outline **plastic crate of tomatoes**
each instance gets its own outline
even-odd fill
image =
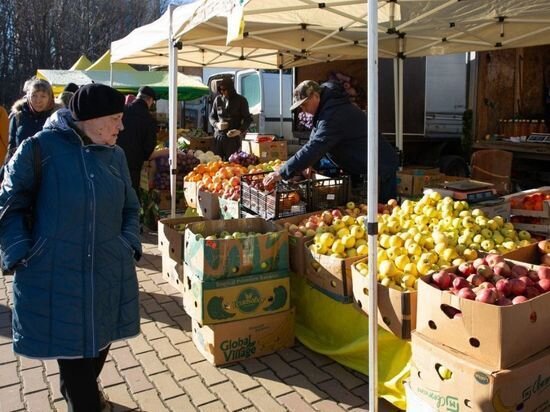
[[[320,175],[316,175],[315,178],[310,181],[310,210],[319,210],[332,209],[344,205],[348,202],[350,195],[350,178],[346,175],[335,177],[328,177]]]
[[[270,172],[263,172],[259,173],[241,175],[241,206],[244,211],[257,215],[266,219],[277,219],[290,216],[302,214],[307,212],[309,203],[309,181],[304,181],[295,183],[283,182],[279,182],[273,187],[264,188],[263,179]]]

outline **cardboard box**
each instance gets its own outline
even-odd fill
[[[183,263],[184,257],[184,241],[185,229],[189,223],[203,221],[204,217],[189,217],[177,216],[173,218],[163,218],[158,221],[158,248],[162,255],[168,257],[172,260],[178,263]]]
[[[546,411],[550,409],[550,350],[543,351],[509,369],[500,370],[476,361],[458,352],[431,341],[415,331],[412,336],[412,356],[410,382],[412,392],[423,402],[427,403],[433,411],[497,411]],[[451,372],[440,377],[441,366],[446,368]]]
[[[294,345],[294,309],[283,312],[236,321],[213,325],[203,325],[192,319],[192,339],[200,353],[211,363],[217,366],[253,358],[263,356]]]
[[[221,217],[220,210],[219,199],[219,195],[208,191],[198,190],[197,197],[197,210],[198,214],[206,219],[218,219]]]
[[[214,140],[213,136],[206,136],[208,137],[194,138],[184,138],[184,140],[188,145],[189,149],[197,150],[201,150],[204,152],[213,151],[214,147]]]
[[[401,339],[411,339],[411,333],[416,327],[417,299],[417,292],[403,292],[390,288],[386,287],[377,282],[378,312],[378,325],[382,327]],[[357,263],[368,260],[362,259],[351,265],[353,292],[354,300],[361,310],[368,315],[369,303],[368,282],[368,278],[360,273],[356,266]]]
[[[261,163],[277,159],[283,160],[287,160],[288,154],[287,142],[283,140],[278,141],[266,142],[257,142],[249,140],[243,140],[241,146],[242,151],[256,155],[259,159]]]
[[[534,210],[520,209],[512,207],[511,211],[511,215],[526,216],[539,217],[546,218],[550,218],[550,200],[544,200],[543,203],[543,210]],[[510,201],[511,205],[518,199],[520,199],[528,195],[533,194],[537,192],[550,193],[550,186],[545,186],[537,188],[523,191],[511,194],[504,197]]]
[[[353,303],[353,290],[351,270],[351,265],[362,257],[361,256],[346,258],[337,258],[312,252],[309,248],[312,242],[310,241],[305,243],[304,247],[305,265],[305,275],[308,281],[314,285],[319,290],[330,297],[343,303]]]
[[[434,185],[438,184],[444,180],[445,175],[441,173],[438,168],[431,168],[419,166],[414,167],[408,167],[397,173],[397,190],[398,194],[409,196],[418,196],[422,195],[425,186]]]
[[[534,223],[514,223],[515,230],[525,230],[531,233],[535,233],[545,235],[550,235],[550,219],[541,219],[541,223],[536,224]]]
[[[185,254],[184,258],[191,271],[201,279],[206,281],[239,276],[279,271],[288,270],[288,232],[275,223],[257,217],[250,218],[227,220],[215,220],[193,223],[188,226],[185,233]],[[236,232],[243,233],[255,232],[260,235],[242,237],[237,239],[223,239],[209,240],[204,238],[210,235],[220,234],[223,230],[232,234]]]
[[[240,201],[228,199],[221,197],[219,199],[220,214],[223,219],[236,219],[240,218]]]
[[[197,208],[198,202],[197,203],[198,193],[198,183],[196,182],[189,182],[184,180],[184,185],[183,187],[184,195],[187,205],[192,208]]]
[[[428,404],[423,401],[412,389],[409,381],[406,381],[404,385],[405,386],[406,408],[406,412],[433,412],[433,408]]]
[[[189,316],[201,324],[204,325],[235,321],[288,310],[290,306],[290,281],[288,271],[272,272],[263,274],[242,276],[233,278],[204,282],[194,275],[186,265],[184,272],[183,302],[185,310]]]
[[[502,198],[492,200],[475,203],[470,205],[472,209],[476,208],[480,209],[484,212],[487,217],[492,218],[496,216],[500,216],[506,221],[510,221],[511,210],[511,206],[509,200]]]
[[[427,303],[418,305],[416,331],[433,341],[452,348],[492,367],[496,370],[512,366],[550,346],[550,335],[547,330],[550,323],[550,293],[542,294],[523,303],[509,306],[498,306],[472,300],[462,299],[448,291],[439,290],[428,283],[429,275],[418,280],[418,301]],[[450,315],[459,312],[460,316]]]
[[[539,265],[541,262],[541,254],[538,248],[537,243],[533,243],[529,245],[521,248],[516,249],[505,254],[502,255],[507,260],[509,260],[515,263],[519,263],[529,267],[531,265]]]
[[[184,276],[183,261],[176,261],[163,254],[161,258],[162,266],[162,276],[166,281],[176,289],[183,294],[184,290]]]
[[[305,254],[304,247],[306,242],[312,240],[311,236],[296,237],[289,233],[289,261],[290,269],[295,273],[301,275],[305,275]],[[315,212],[283,218],[275,221],[284,228],[286,223],[298,225],[301,222],[311,216],[321,214],[321,211]]]

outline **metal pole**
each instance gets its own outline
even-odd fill
[[[400,109],[399,90],[399,83],[398,76],[399,70],[398,57],[393,59],[393,69],[394,91],[394,115],[395,137],[395,144],[399,149],[399,113]]]
[[[378,35],[377,31],[378,9],[378,0],[368,0],[368,106],[368,168],[367,172],[368,186],[368,219],[367,223],[368,243],[368,262],[369,316],[369,411],[378,412],[378,367],[377,350],[378,334],[377,269],[377,233],[378,227],[377,223],[378,185]]]
[[[169,129],[169,159],[170,169],[171,211],[171,218],[175,217],[176,211],[177,161],[177,74],[177,54],[178,50],[176,45],[176,41],[173,37],[173,13],[175,6],[170,4],[169,43],[169,121],[168,125]]]
[[[282,69],[279,69],[279,93],[280,91],[279,97],[279,101],[280,121],[280,137],[283,137],[284,132],[283,131],[283,74]]]
[[[403,73],[404,63],[402,58],[398,58],[398,95],[399,115],[398,119],[399,127],[398,144],[397,146],[400,151],[403,152],[403,101],[404,103],[403,96]]]

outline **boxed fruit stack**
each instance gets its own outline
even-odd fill
[[[540,188],[523,191],[507,196],[511,204],[511,220],[517,228],[527,230],[533,233],[539,234],[546,238],[550,236],[550,187],[540,187]]]
[[[244,219],[206,221],[188,224],[185,233],[184,275],[183,301],[185,310],[192,319],[192,334],[194,343],[207,360],[216,365],[220,365],[267,354],[294,344],[294,313],[290,306],[290,283],[288,267],[288,232],[272,222],[259,218]]]
[[[174,218],[163,218],[158,221],[158,248],[161,253],[162,261],[162,272],[163,278],[169,282],[174,288],[183,293],[183,273],[184,251],[184,236],[187,225],[194,222],[202,221],[203,217],[189,217],[177,216]]]
[[[410,385],[415,394],[437,411],[461,410],[464,404],[470,410],[530,410],[543,410],[548,407],[550,348],[550,337],[548,330],[550,319],[550,267],[522,262],[523,259],[531,259],[537,245],[515,251],[516,262],[495,253],[421,278],[418,287],[418,301],[431,303],[419,306],[416,330],[412,335],[412,365]]]
[[[420,301],[416,291],[419,278],[433,271],[458,265],[475,259],[483,253],[507,253],[513,250],[530,244],[530,233],[523,231],[516,231],[512,223],[506,223],[500,215],[489,219],[479,208],[471,208],[466,201],[456,201],[449,197],[443,198],[436,191],[424,195],[419,201],[405,200],[400,206],[394,205],[390,212],[378,214],[378,246],[377,271],[379,306],[378,317],[379,325],[403,339],[410,339],[411,331],[415,329],[417,321],[416,304]],[[368,263],[365,258],[352,264],[351,269],[354,302],[368,315]]]

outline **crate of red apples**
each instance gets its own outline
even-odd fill
[[[270,172],[260,172],[241,176],[241,204],[243,209],[266,219],[276,219],[288,216],[298,215],[306,213],[308,202],[308,181],[304,181],[295,183],[277,182],[275,185],[267,187],[263,184],[263,179]]]
[[[426,302],[418,307],[416,330],[430,339],[459,351],[487,364],[500,369],[509,367],[550,346],[550,335],[548,331],[550,319],[550,266],[533,262],[533,249],[541,249],[536,253],[544,257],[550,250],[550,243],[543,241],[528,247],[514,251],[514,261],[497,254],[491,254],[449,269],[444,269],[422,278],[418,285],[418,302]],[[521,262],[525,259],[531,263]]]

